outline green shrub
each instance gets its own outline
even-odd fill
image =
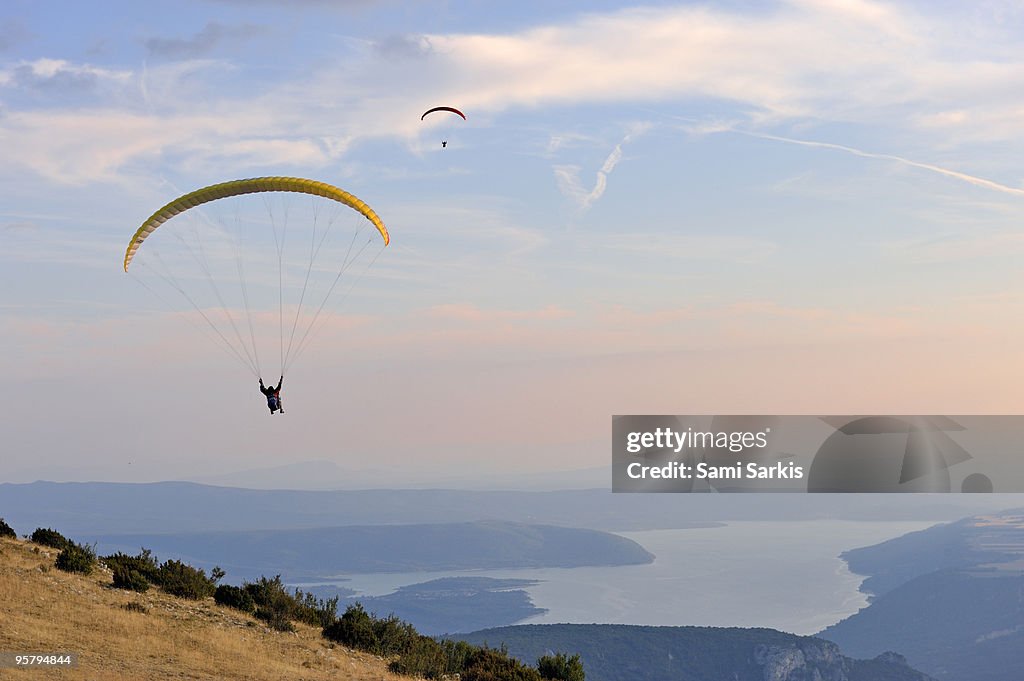
[[[147,591],[150,587],[150,582],[140,573],[136,570],[119,565],[113,569],[113,586],[116,588],[134,591],[142,593]]]
[[[56,567],[67,572],[75,572],[85,574],[90,574],[96,562],[97,558],[93,548],[68,542],[67,546],[59,553],[56,562]]]
[[[558,653],[552,656],[547,654],[538,659],[537,666],[538,671],[543,678],[558,681],[584,681],[585,675],[582,663],[578,654],[570,657],[562,653]]]
[[[384,657],[403,654],[415,645],[420,635],[411,624],[403,621],[393,614],[383,619],[377,619],[374,623],[374,633],[376,641],[376,650],[370,651]]]
[[[585,681],[578,654],[571,657],[561,654],[542,657],[538,662],[538,670],[530,667],[509,656],[505,647],[498,649],[482,648],[462,641],[438,640],[420,634],[409,624],[392,615],[382,619],[368,613],[360,603],[356,602],[346,608],[342,616],[324,628],[322,633],[325,638],[343,645],[385,657],[398,657],[390,662],[388,668],[394,673],[428,679],[437,679],[458,675],[462,681],[542,681],[547,678],[556,681]]]
[[[466,668],[471,657],[478,647],[463,641],[444,640],[440,642],[445,658],[445,674],[451,674],[460,673]]]
[[[213,595],[216,587],[213,581],[207,577],[204,571],[176,560],[169,560],[160,565],[157,582],[165,592],[182,598],[195,599],[201,599]]]
[[[361,603],[357,602],[348,607],[342,616],[323,630],[322,635],[326,638],[351,648],[367,651],[372,651],[376,646],[376,638],[374,630],[374,619],[366,612]]]
[[[255,606],[255,616],[277,631],[290,632],[295,630],[291,620],[295,613],[296,603],[285,587],[279,574],[272,579],[261,577],[257,582],[247,583],[243,587],[244,593],[250,597]]]
[[[445,656],[441,644],[429,637],[420,635],[416,640],[412,641],[405,651],[400,655],[398,659],[391,662],[387,668],[394,673],[429,679],[437,679],[447,673]]]
[[[429,679],[440,679],[444,677],[459,674],[465,669],[467,660],[479,648],[463,641],[443,640],[439,641],[427,636],[419,635],[398,658],[389,664],[389,670],[395,673]]]
[[[279,574],[273,578],[262,577],[255,582],[245,582],[242,587],[223,585],[217,587],[214,597],[218,603],[250,613],[269,624],[272,628],[282,631],[294,631],[291,621],[296,620],[315,626],[325,627],[335,621],[338,598],[318,599],[312,594],[295,589],[294,594],[289,593]],[[215,579],[223,576],[223,572],[216,568],[213,574]]]
[[[113,571],[113,587],[141,592],[145,592],[152,583],[157,583],[160,578],[160,570],[156,560],[152,555],[151,551],[143,548],[137,556],[131,556],[120,552],[104,557],[103,562]]]
[[[3,518],[0,518],[0,537],[15,539],[17,538],[17,534],[6,522]]]
[[[63,549],[72,543],[57,531],[47,528],[36,528],[30,537],[30,540],[38,544],[57,549]]]
[[[214,594],[215,601],[219,604],[236,609],[249,614],[253,614],[256,609],[256,604],[251,595],[244,588],[227,585],[219,585]]]
[[[514,658],[510,657],[505,649],[498,650],[487,648],[479,648],[471,654],[467,662],[467,666],[461,674],[460,681],[541,681],[540,673],[536,669],[526,666]]]
[[[119,552],[102,558],[103,562],[116,574],[119,568],[129,571],[133,571],[139,574],[149,583],[159,583],[160,574],[160,568],[156,559],[150,550],[143,548],[138,555],[132,556]]]
[[[338,596],[328,599],[318,599],[313,593],[304,593],[300,590],[296,589],[292,598],[294,604],[293,613],[295,619],[310,625],[323,628],[334,622],[337,616],[337,605],[339,600]]]
[[[255,613],[256,617],[269,623],[273,626],[273,622],[289,621],[293,618],[296,607],[296,603],[285,587],[279,574],[272,579],[262,577],[256,582],[246,583],[243,588],[252,599],[255,605]]]
[[[258,619],[265,621],[272,629],[282,632],[293,632],[296,630],[290,619],[281,612],[257,607],[255,615]]]
[[[358,602],[349,606],[343,615],[323,630],[323,636],[349,647],[362,650],[385,657],[404,653],[418,644],[420,636],[412,626],[393,615],[380,619],[366,612],[362,605]]]

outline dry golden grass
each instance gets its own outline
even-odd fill
[[[143,595],[112,588],[110,571],[100,570],[88,576],[64,573],[53,566],[57,551],[20,540],[0,539],[0,652],[57,652],[78,654],[78,667],[66,669],[0,669],[0,679],[80,679],[89,681],[215,679],[257,681],[311,681],[347,679],[355,681],[410,681],[387,671],[384,659],[335,645],[321,637],[320,629],[296,623],[297,633],[275,632],[254,618],[215,604],[212,599],[189,601],[169,596],[153,588]],[[125,610],[125,604],[140,603],[148,610],[144,613]]]

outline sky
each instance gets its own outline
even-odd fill
[[[437,0],[200,0],[85,3],[8,0],[0,9],[0,373],[6,383],[0,480],[163,480],[316,460],[402,475],[537,472],[606,466],[613,414],[1023,413],[1024,255],[1024,10],[1018,2],[819,0],[648,3]],[[310,178],[340,187],[372,205],[392,236],[338,300],[329,299],[307,348],[287,368],[284,415],[269,415],[254,378],[278,376],[273,246],[254,243],[250,270],[266,272],[248,310],[263,357],[256,372],[225,352],[184,298],[169,304],[121,264],[128,241],[147,216],[179,195],[220,181],[274,175]],[[439,112],[421,121],[422,111],[441,105],[459,107],[467,120]],[[183,217],[160,228],[188,232]]]

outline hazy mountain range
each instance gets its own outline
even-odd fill
[[[858,660],[845,656],[837,645],[812,637],[803,637],[767,629],[710,628],[706,627],[653,627],[618,625],[555,624],[551,625],[524,625],[484,630],[455,637],[477,645],[506,646],[510,654],[527,663],[533,663],[541,656],[556,651],[572,651],[580,655],[588,681],[663,681],[671,678],[704,681],[928,681],[930,677],[911,668],[899,654],[889,653],[872,660]]]
[[[37,482],[25,484],[0,484],[0,511],[14,526],[53,526],[69,534],[169,533],[174,532],[287,529],[363,525],[441,523],[492,520],[619,531],[695,527],[729,520],[955,520],[970,514],[1006,508],[1020,503],[1016,495],[916,494],[614,494],[606,488],[547,491],[495,491],[432,489],[387,489],[330,491],[264,490],[212,486],[186,482],[132,483],[69,483]]]
[[[819,636],[836,642],[849,654],[868,657],[893,647],[905,655],[912,665],[939,679],[978,681],[1018,681],[1024,668],[1024,508],[969,518],[917,532],[873,546],[847,552],[844,556],[853,570],[869,576],[862,586],[873,594],[873,602],[858,613],[822,631]]]

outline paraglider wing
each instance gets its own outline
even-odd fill
[[[385,226],[377,214],[364,202],[353,195],[332,185],[314,180],[290,177],[259,177],[225,182],[198,189],[172,201],[158,210],[141,225],[130,241],[124,259],[124,268],[126,272],[135,254],[144,240],[161,225],[172,217],[199,205],[223,198],[259,192],[293,192],[319,196],[342,203],[359,212],[377,228],[386,246],[389,242],[389,235]]]
[[[467,121],[465,114],[456,108],[444,106],[438,106],[440,107],[435,107],[428,110],[421,116],[421,121],[425,119],[428,114],[439,111],[445,111],[453,113],[458,115]]]

